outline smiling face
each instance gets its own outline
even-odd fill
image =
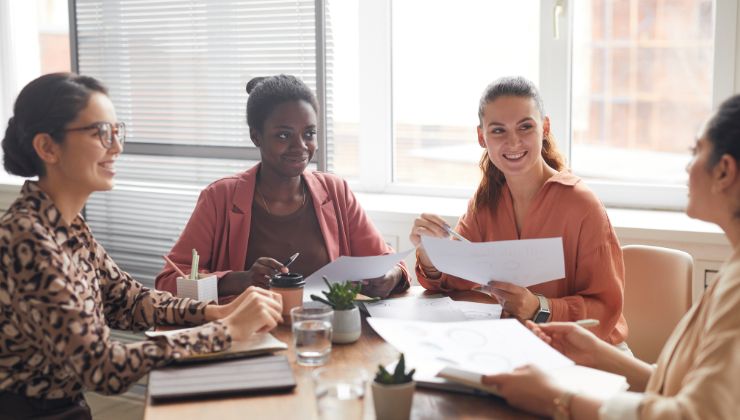
[[[250,134],[254,143],[260,150],[263,168],[286,178],[299,176],[306,168],[317,148],[317,115],[312,106],[306,101],[299,100],[287,102],[277,105],[265,121],[261,132],[250,130]]]
[[[541,155],[544,135],[549,132],[549,119],[541,116],[533,99],[527,97],[511,96],[502,96],[486,104],[478,131],[478,138],[480,146],[487,149],[488,156],[491,161],[506,177],[525,174],[542,165],[544,161]]]
[[[87,194],[97,191],[103,191],[112,189],[114,184],[113,179],[115,175],[115,161],[123,150],[118,141],[114,141],[110,149],[106,149],[102,144],[95,129],[67,132],[63,142],[59,146],[58,158],[55,162],[47,163],[47,177],[53,177],[74,189]],[[90,97],[86,107],[80,112],[75,120],[67,124],[66,129],[85,127],[98,122],[108,122],[114,124],[118,122],[113,104],[107,96],[101,93],[95,92]]]

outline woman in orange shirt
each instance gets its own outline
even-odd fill
[[[488,86],[481,97],[479,108],[478,142],[485,150],[480,162],[484,177],[454,231],[473,242],[562,237],[565,262],[565,278],[524,288],[505,282],[491,281],[486,290],[500,302],[506,315],[522,320],[551,321],[570,321],[587,318],[599,319],[601,325],[593,331],[601,338],[613,344],[623,344],[627,334],[627,324],[622,314],[624,269],[620,245],[603,206],[594,194],[581,180],[566,169],[564,157],[557,150],[539,92],[531,82],[521,77],[499,79]],[[421,245],[420,236],[448,237],[446,221],[434,214],[422,214],[414,223],[410,236],[412,243],[417,246],[417,277],[421,285],[430,290],[471,290],[478,284],[443,273],[435,268]]]

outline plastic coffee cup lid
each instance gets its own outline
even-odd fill
[[[305,280],[302,274],[296,273],[280,273],[271,277],[269,283],[270,287],[281,288],[297,288],[305,286]]]

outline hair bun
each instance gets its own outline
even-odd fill
[[[246,87],[246,91],[249,95],[254,89],[254,88],[266,79],[265,77],[256,77],[254,78],[253,78],[247,83]]]

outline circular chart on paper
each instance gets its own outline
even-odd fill
[[[405,334],[409,337],[423,337],[427,335],[427,332],[423,329],[415,326],[407,325],[403,327],[404,334]]]
[[[443,348],[437,344],[427,341],[421,341],[418,343],[418,347],[430,352],[434,352],[438,353],[443,351]]]
[[[484,335],[476,331],[462,328],[455,328],[448,331],[447,335],[450,340],[458,345],[466,347],[480,347],[486,345],[488,340]]]
[[[490,352],[477,352],[468,354],[468,363],[475,366],[479,371],[489,373],[489,374],[501,372],[507,372],[513,369],[513,365],[508,358],[502,355]]]
[[[463,310],[464,316],[469,320],[478,320],[493,319],[497,319],[494,315],[489,312],[474,310]]]

